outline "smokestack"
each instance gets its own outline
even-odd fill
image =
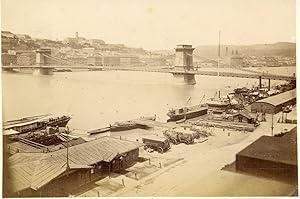
[[[219,40],[218,53],[218,57],[220,57],[221,56],[220,47],[221,33],[221,31],[219,31]]]

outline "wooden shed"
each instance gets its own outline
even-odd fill
[[[109,175],[110,171],[116,171],[121,169],[125,169],[137,162],[139,154],[139,147],[144,146],[141,143],[123,140],[111,137],[103,137],[98,139],[52,152],[44,153],[18,153],[8,158],[8,173],[5,191],[4,195],[8,197],[27,196],[67,196],[73,190],[96,179]]]

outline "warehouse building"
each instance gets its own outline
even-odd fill
[[[104,137],[73,146],[52,152],[44,153],[17,153],[8,158],[8,167],[7,175],[5,177],[5,184],[6,186],[4,195],[7,197],[15,197],[20,196],[24,197],[43,196],[67,196],[78,188],[95,180],[103,178],[107,176],[112,172],[128,168],[138,161],[139,149],[143,144],[136,142],[128,141],[110,137]]]
[[[251,105],[251,112],[262,112],[271,114],[275,114],[279,112],[281,112],[283,107],[296,104],[296,89],[294,89],[289,91],[273,96],[260,100],[257,101],[252,104]]]
[[[297,162],[297,131],[296,127],[287,133],[280,137],[267,136],[263,136],[258,139],[250,145],[241,151],[236,155],[236,170],[239,171],[262,176],[269,177],[279,177],[290,180],[297,178],[297,169],[298,171]]]

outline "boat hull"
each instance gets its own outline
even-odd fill
[[[24,133],[36,131],[44,129],[48,126],[53,127],[66,127],[67,123],[70,121],[71,117],[67,116],[64,116],[57,119],[54,119],[50,118],[49,121],[42,121],[44,120],[34,122],[29,124],[22,125],[18,125],[7,128],[6,130],[11,129],[12,129],[21,133]]]
[[[185,118],[187,119],[191,119],[197,117],[207,114],[207,109],[201,109],[203,110],[189,112],[185,113],[177,114],[175,114],[171,116],[168,116],[171,118],[166,121],[168,122],[181,120]]]

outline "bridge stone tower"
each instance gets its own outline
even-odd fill
[[[51,63],[50,56],[51,58],[51,49],[43,48],[36,51],[36,65],[40,67],[39,69],[39,73],[45,75],[49,75],[53,74],[53,67],[50,67]]]
[[[196,49],[191,46],[193,45],[180,44],[182,45],[177,45],[177,47],[175,49],[176,53],[175,60],[175,70],[179,72],[177,73],[173,73],[174,76],[183,75],[184,79],[184,81],[188,84],[196,84],[194,71],[193,60],[193,50]]]
[[[42,49],[37,50],[36,53],[36,65],[41,66],[43,66],[50,65],[50,61],[49,57],[51,56],[51,49],[42,48]]]
[[[177,47],[175,49],[176,53],[175,62],[175,69],[180,70],[188,71],[193,70],[194,70],[193,63],[193,50],[196,48],[192,48],[192,45],[177,45]]]

